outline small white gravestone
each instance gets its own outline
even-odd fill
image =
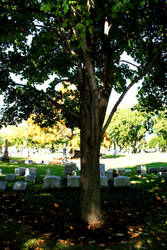
[[[146,170],[146,166],[144,165],[140,165],[142,166],[137,166],[136,173],[143,175],[147,175]]]
[[[25,168],[21,167],[17,168],[15,168],[15,172],[16,176],[21,176],[25,175]]]
[[[70,187],[80,187],[80,176],[68,176],[67,179],[67,186]]]
[[[160,172],[167,172],[167,167],[160,167]]]
[[[46,170],[46,176],[51,176],[51,172],[49,168]]]
[[[1,190],[6,190],[7,186],[8,186],[8,182],[6,181],[0,181],[0,190],[3,191]]]
[[[36,175],[26,175],[25,178],[26,183],[27,182],[31,182],[35,183],[36,181]]]
[[[167,172],[158,172],[157,175],[158,177],[165,178],[167,177]]]
[[[102,176],[106,176],[107,178],[107,180],[111,180],[113,177],[113,172],[111,171],[101,171],[100,174]]]
[[[149,173],[155,173],[159,172],[159,169],[155,167],[151,167],[150,169],[149,167]]]
[[[19,191],[23,191],[26,190],[27,186],[27,182],[15,182],[13,188],[13,190]]]
[[[61,177],[59,176],[47,176],[44,178],[43,187],[41,188],[45,189],[50,188],[61,188]]]
[[[15,181],[16,179],[16,175],[14,174],[6,174],[5,179],[5,181]]]
[[[0,175],[2,175],[2,169],[0,169]]]
[[[108,180],[106,176],[100,176],[100,186],[103,187],[108,187]]]
[[[116,176],[118,177],[114,177],[113,180],[114,182],[113,183],[114,187],[129,187],[130,185],[130,178],[126,176]]]
[[[36,172],[36,168],[26,168],[25,172],[25,176],[30,175],[36,175],[37,173]]]
[[[126,170],[123,168],[118,168],[118,172],[120,176],[124,176],[126,174]]]
[[[105,171],[105,164],[99,164],[100,172],[103,171]]]

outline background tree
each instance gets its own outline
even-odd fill
[[[147,121],[145,112],[144,114],[135,110],[133,112],[131,109],[125,108],[127,109],[118,109],[114,116],[113,117],[112,122],[109,126],[107,130],[108,135],[110,138],[116,142],[116,144],[122,148],[125,147],[130,146],[132,147],[132,151],[134,154],[137,150],[137,146],[141,141],[144,137],[146,132],[146,121]]]
[[[19,123],[23,118],[27,120],[30,114],[35,114],[35,121],[43,126],[54,125],[58,119],[64,118],[67,126],[74,127],[79,125],[81,133],[81,218],[91,224],[97,225],[102,222],[102,215],[100,205],[100,193],[99,160],[100,145],[105,131],[111,120],[119,104],[130,88],[140,80],[144,78],[150,90],[157,85],[165,91],[166,82],[164,80],[166,76],[164,72],[165,68],[166,34],[166,3],[162,0],[152,0],[134,1],[124,0],[120,1],[114,0],[88,0],[70,1],[66,0],[52,1],[41,1],[33,0],[29,2],[21,0],[13,2],[6,0],[1,3],[1,35],[0,39],[1,43],[0,65],[1,73],[1,89],[6,92],[3,123]],[[113,88],[121,95],[114,106],[105,124],[105,115],[110,95]],[[55,90],[59,82],[74,84],[76,88],[65,93]],[[125,52],[134,59],[135,70],[130,69],[131,62],[123,61],[121,55]],[[27,80],[26,84],[17,84],[11,77],[10,73],[16,74]],[[55,74],[47,89],[39,90],[37,86],[48,80],[51,74]],[[161,76],[161,81],[157,81],[157,74]]]
[[[167,111],[165,110],[166,111],[162,111],[157,114],[153,120],[153,128],[154,134],[156,134],[162,138],[166,141],[166,147],[167,145]]]
[[[157,149],[162,151],[166,151],[167,144],[163,137],[161,136],[155,136],[151,138],[148,143],[148,147],[151,149],[154,149],[152,148]]]

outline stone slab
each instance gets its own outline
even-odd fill
[[[130,185],[130,178],[126,176],[118,176],[113,178],[113,183],[114,187],[129,187]]]
[[[160,167],[160,172],[167,172],[167,167]]]
[[[26,183],[27,182],[31,182],[35,183],[36,181],[36,175],[26,175],[25,178]]]
[[[0,175],[2,175],[2,169],[0,169]]]
[[[149,167],[149,173],[158,173],[159,171],[159,169],[155,167],[151,167],[150,169]]]
[[[15,172],[16,176],[24,176],[25,174],[25,168],[21,167],[17,168],[15,168]]]
[[[64,176],[69,176],[67,175],[74,176],[75,176],[77,171],[79,170],[76,164],[71,162],[72,163],[68,163],[64,165]]]
[[[61,188],[61,179],[63,179],[59,176],[45,176],[43,184],[43,187],[42,188],[44,189],[53,188],[51,189],[56,188]]]
[[[15,181],[16,179],[16,175],[14,174],[6,174],[5,179],[3,180],[8,181]]]
[[[105,164],[99,164],[100,171],[105,171]]]
[[[0,190],[3,191],[1,190],[6,190],[6,189],[8,186],[8,182],[6,181],[0,181]]]
[[[27,184],[29,183],[25,182],[15,182],[13,188],[13,190],[20,191],[25,191],[27,187]]]
[[[157,175],[158,177],[165,178],[167,177],[167,172],[158,172]]]
[[[108,181],[107,176],[100,176],[100,186],[103,187],[108,187]]]
[[[124,176],[126,174],[126,170],[123,168],[118,168],[118,173],[120,176]]]
[[[80,187],[80,176],[68,176],[67,179],[67,187]]]

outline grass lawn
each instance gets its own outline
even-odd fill
[[[80,220],[80,211],[79,206],[80,190],[76,188],[67,188],[65,187],[60,190],[42,190],[43,176],[39,175],[45,175],[47,169],[50,168],[51,174],[56,175],[63,176],[64,172],[63,166],[59,165],[28,165],[21,163],[6,163],[0,162],[0,167],[3,173],[13,173],[16,167],[37,167],[37,183],[28,184],[27,191],[12,191],[13,182],[10,183],[8,189],[0,193],[0,213],[1,217],[0,222],[0,249],[64,249],[120,249],[167,249],[167,185],[164,178],[157,178],[155,174],[149,174],[148,177],[141,177],[136,174],[136,167],[139,163],[135,165],[131,166],[125,165],[126,168],[131,169],[131,173],[126,174],[130,177],[132,183],[130,188],[115,188],[111,185],[108,189],[102,189],[102,209],[104,217],[104,225],[97,229],[91,228]],[[166,161],[162,161],[162,156],[155,162],[151,161],[146,164],[146,168],[155,167],[167,166]],[[17,177],[17,180],[24,180],[24,177]],[[3,180],[5,176],[1,175],[0,180]],[[122,158],[126,159],[127,155]]]

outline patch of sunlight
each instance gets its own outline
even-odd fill
[[[52,197],[53,195],[50,193],[40,193],[40,196],[48,197]]]
[[[33,238],[29,239],[25,242],[23,246],[25,247],[23,248],[29,248],[27,249],[32,248],[30,249],[34,248],[32,249],[36,248],[34,249],[39,248],[39,250],[41,246],[42,247],[44,245],[45,241],[43,239],[39,238]]]

